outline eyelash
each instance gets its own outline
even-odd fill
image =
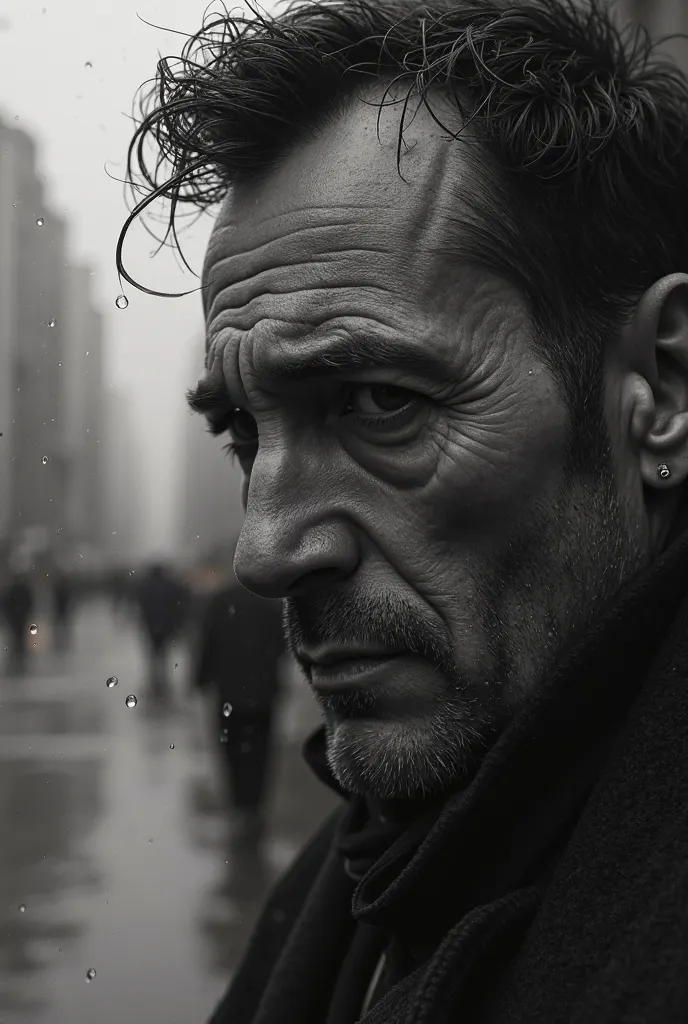
[[[231,441],[222,446],[223,453],[234,463],[241,455],[241,448],[250,447],[247,443],[242,444]]]
[[[374,416],[366,416],[362,414],[355,414],[356,421],[366,427],[378,427],[384,424],[393,426],[400,417],[408,413],[411,402],[397,410],[386,415]],[[223,446],[222,450],[232,462],[241,457],[243,450],[255,447],[255,442],[246,441],[242,442],[230,441]],[[419,400],[420,396],[416,398]]]

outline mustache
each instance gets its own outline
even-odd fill
[[[308,595],[285,598],[283,610],[283,624],[286,643],[289,650],[296,654],[298,647],[315,647],[325,643],[346,646],[366,645],[383,647],[397,653],[407,652],[425,659],[441,672],[453,678],[455,674],[454,652],[451,637],[444,624],[424,616],[400,597],[392,594],[359,594],[351,592],[331,592],[327,594],[314,592]]]

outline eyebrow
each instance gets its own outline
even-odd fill
[[[201,379],[194,387],[188,390],[186,396],[187,402],[192,411],[204,415],[208,420],[210,432],[214,434],[222,434],[227,427],[229,418],[235,406],[224,383],[216,380]]]
[[[358,372],[365,369],[386,368],[401,368],[440,381],[447,380],[447,368],[443,359],[427,349],[369,334],[352,334],[336,340],[324,339],[317,345],[311,345],[305,350],[298,343],[280,347],[261,361],[259,372],[261,381],[274,385],[296,380],[337,376],[347,371]],[[191,410],[208,416],[211,431],[221,433],[229,415],[235,406],[224,382],[203,379],[186,394]]]
[[[394,341],[371,334],[352,334],[335,339],[324,339],[318,344],[309,345],[304,351],[300,345],[280,346],[272,359],[269,355],[260,365],[260,377],[267,383],[274,384],[311,377],[327,377],[339,375],[348,370],[357,372],[364,369],[385,368],[403,368],[435,378],[446,379],[447,369],[445,362],[435,354],[424,348]]]

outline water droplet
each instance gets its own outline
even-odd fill
[[[56,325],[56,321],[53,317],[48,322],[48,326],[53,329]]]
[[[14,119],[18,121],[19,119],[19,115],[15,115],[15,118]]]
[[[127,707],[132,708],[136,707],[138,702],[136,696],[132,694],[127,696],[125,703]]]
[[[106,685],[109,689],[115,687],[118,683],[118,679],[115,675],[106,679]]]
[[[13,203],[13,208],[17,208],[18,204],[17,203]]]
[[[43,217],[36,218],[36,222],[37,226],[41,227],[43,226],[45,222]]]
[[[48,458],[47,456],[43,456],[42,460],[42,464],[45,465],[48,463]]]
[[[92,968],[91,968],[87,970],[86,975],[88,981],[89,981],[93,980],[96,976],[96,970]]]
[[[179,668],[178,667],[178,663],[175,663],[175,669]],[[2,436],[1,433],[0,436]]]
[[[221,743],[228,743],[228,730],[224,729],[221,735],[220,740]]]
[[[18,909],[20,913],[25,913],[26,911],[26,905],[22,903],[22,904],[19,905]]]
[[[91,61],[86,61],[85,63],[85,67],[90,69],[93,66]]]
[[[170,749],[173,750],[175,749],[175,744],[173,743],[170,744]]]
[[[223,706],[223,714],[226,718],[230,716],[232,711],[232,707],[230,703],[225,703]]]
[[[30,634],[35,636],[38,631],[38,627],[36,623],[30,625],[29,630]]]
[[[116,307],[120,309],[124,309],[128,307],[128,300],[124,294],[121,294],[116,297],[115,303]]]

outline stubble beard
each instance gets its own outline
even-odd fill
[[[467,677],[456,664],[451,641],[440,636],[429,658],[443,678],[442,692],[423,714],[393,719],[375,717],[375,695],[360,690],[318,699],[324,712],[329,766],[339,784],[349,792],[374,796],[386,800],[429,798],[464,787],[476,773],[487,751],[527,699],[552,677],[563,651],[579,637],[649,559],[635,515],[620,503],[609,463],[596,475],[571,481],[550,501],[529,511],[528,522],[509,537],[499,553],[473,577],[476,613],[489,663],[479,680]],[[360,598],[353,604],[336,597],[319,604],[335,633],[363,623],[352,610],[363,606]],[[287,601],[286,628],[288,643],[302,638],[297,604]],[[364,617],[375,629],[377,604],[372,603]],[[404,634],[404,610],[401,606],[400,634]]]

